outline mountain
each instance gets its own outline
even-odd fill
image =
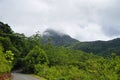
[[[76,50],[81,50],[86,52],[90,52],[95,54],[104,55],[104,56],[109,55],[112,53],[117,53],[115,54],[120,55],[120,38],[117,38],[112,40],[106,41],[100,41],[86,42],[81,42],[77,44],[73,47],[72,48]]]
[[[114,40],[104,41],[97,41],[85,42],[81,42],[77,40],[70,37],[70,36],[63,33],[61,33],[57,31],[50,29],[46,30],[43,34],[43,42],[46,43],[47,43],[49,39],[52,43],[53,44],[56,46],[63,46],[68,47],[72,49],[78,50],[82,50],[82,51],[95,54],[100,55],[106,56],[111,54],[112,53],[117,53],[115,54],[120,55],[120,38],[112,39]]]
[[[51,40],[52,43],[57,46],[63,46],[67,47],[77,43],[79,43],[79,41],[75,39],[74,39],[68,35],[63,33],[61,33],[57,31],[51,29],[47,29],[43,34],[42,39],[43,37],[43,42],[45,43],[49,41],[47,40]]]

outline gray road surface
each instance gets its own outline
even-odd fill
[[[17,73],[12,73],[13,77],[13,79],[11,80],[41,80],[33,77],[33,76],[25,74]]]

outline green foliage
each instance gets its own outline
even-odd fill
[[[0,74],[7,73],[5,72],[10,72],[12,67],[11,63],[13,62],[10,62],[7,58],[6,60],[7,57],[5,56],[8,56],[3,53],[3,48],[4,47],[0,46]],[[10,51],[7,51],[7,55],[8,53]]]
[[[46,54],[43,49],[42,50],[39,46],[35,46],[28,54],[25,58],[24,60],[26,63],[25,64],[27,68],[27,71],[32,72],[34,72],[32,70],[34,69],[34,65],[37,64],[48,64],[48,59]],[[25,69],[26,71],[26,68]]]
[[[10,38],[6,37],[0,37],[0,42],[4,48],[5,52],[7,50],[14,50],[14,48],[10,40]]]
[[[116,56],[117,57],[111,57],[113,56],[112,54],[110,58],[104,58],[101,56],[99,56],[82,52],[83,51],[76,51],[67,49],[63,47],[58,47],[60,48],[55,48],[54,47],[55,51],[53,54],[51,53],[54,57],[50,57],[53,58],[54,65],[49,66],[47,65],[36,64],[34,68],[35,68],[35,74],[39,75],[40,76],[44,77],[49,80],[119,80],[120,78],[119,79],[120,73],[119,75],[120,71],[120,67],[119,63],[120,61],[120,57]],[[51,64],[53,63],[51,62],[50,62]]]
[[[111,57],[107,58],[101,57],[103,56],[98,56],[91,53],[88,53],[90,54],[77,50],[72,50],[62,47],[55,47],[51,44],[49,43],[43,47],[48,57],[49,63],[49,65],[43,64],[37,64],[34,66],[34,70],[35,74],[36,74],[45,78],[49,80],[118,80],[120,75],[119,76],[120,68],[119,64],[120,58],[120,57],[116,56],[115,54],[111,54]]]
[[[33,70],[34,73],[47,79],[48,80],[95,80],[118,80],[120,75],[119,74],[120,70],[120,65],[118,64],[120,60],[120,57],[117,56],[112,54],[111,57],[107,58],[103,58],[102,56],[98,56],[91,53],[88,53],[90,54],[81,51],[71,50],[64,47],[55,47],[51,44],[49,42],[46,46],[45,44],[42,50],[44,51],[42,52],[40,47],[38,46],[32,49],[28,55],[27,55],[25,59],[27,64],[25,64],[30,66],[25,66],[26,68],[24,69],[28,72],[32,70]],[[46,53],[47,58],[46,56],[44,59],[44,61],[41,56],[45,57],[44,56],[46,55],[39,54],[41,53]],[[49,62],[48,64],[46,63]]]
[[[6,51],[5,56],[6,59],[12,67],[13,64],[14,58],[14,53],[13,55],[12,51],[8,50],[10,51]]]
[[[46,53],[44,52],[44,50],[41,49],[39,46],[36,46],[32,49],[29,54],[26,56],[26,60],[30,60],[29,62],[31,63],[36,64],[36,63],[43,64],[47,62],[48,63],[48,59],[47,59],[47,56]],[[31,59],[31,60],[30,59]]]
[[[13,33],[13,32],[9,25],[7,24],[3,24],[5,23],[0,22],[0,32],[4,33],[8,33],[9,34]]]

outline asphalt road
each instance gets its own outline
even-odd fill
[[[35,78],[31,75],[24,74],[18,73],[12,73],[13,77],[12,80],[41,80],[39,79]]]

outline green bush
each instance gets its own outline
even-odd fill
[[[5,53],[3,53],[3,49],[1,45],[0,48],[0,74],[7,73],[5,72],[10,72],[12,68],[12,63],[11,65],[12,61],[10,60],[11,59],[12,59],[13,61],[14,58],[13,57],[11,58],[11,57],[9,54],[10,53],[12,55],[13,55],[11,51],[7,51],[5,55]],[[10,58],[10,59],[9,58],[8,60],[8,56]]]
[[[28,54],[24,59],[25,63],[25,68],[23,69],[27,72],[34,72],[34,65],[39,64],[48,64],[49,63],[48,60],[47,56],[43,49],[42,50],[39,46],[35,46]]]

